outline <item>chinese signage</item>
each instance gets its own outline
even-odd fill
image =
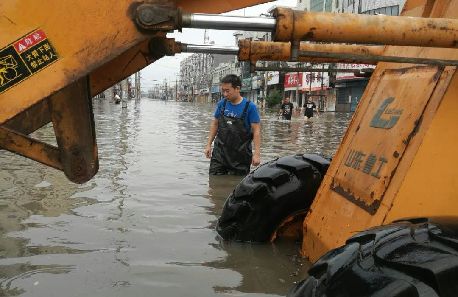
[[[336,68],[341,69],[346,69],[354,71],[359,71],[363,69],[375,69],[375,65],[365,64],[337,64]],[[352,79],[357,78],[352,72],[337,72],[336,75],[336,80],[348,79]]]
[[[37,30],[25,36],[24,36],[15,42],[0,50],[0,93],[3,92],[44,68],[59,59],[57,53],[47,38],[46,34],[41,30]]]
[[[304,74],[295,72],[293,73],[287,73],[285,74],[284,85],[285,91],[291,90],[295,90],[297,88],[302,86],[302,83],[303,75]]]
[[[279,84],[279,72],[277,71],[270,71],[272,72],[267,72],[267,85],[274,85]]]
[[[327,72],[308,72],[304,73],[304,80],[302,86],[302,90],[305,91],[313,91],[317,90],[326,89],[329,87],[329,76]]]

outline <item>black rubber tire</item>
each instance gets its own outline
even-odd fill
[[[303,155],[293,155],[284,157],[265,163],[250,173],[238,184],[233,192],[227,199],[223,207],[222,214],[218,221],[216,229],[220,236],[226,240],[257,242],[264,242],[269,241],[276,228],[289,216],[295,213],[308,210],[315,196],[316,192],[329,165],[329,160],[318,155],[307,154]]]
[[[289,292],[288,297],[367,297],[454,297],[458,296],[458,240],[457,225],[449,222],[432,221],[427,219],[418,219],[399,222],[384,226],[378,227],[359,233],[348,240],[345,245],[329,252],[317,261],[309,270],[309,277],[297,285]]]

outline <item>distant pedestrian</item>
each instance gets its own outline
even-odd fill
[[[114,103],[116,104],[120,104],[121,100],[120,96],[117,94],[115,94],[114,97]]]
[[[260,164],[260,147],[261,143],[260,128],[260,118],[255,104],[240,96],[241,82],[239,77],[235,75],[227,75],[221,81],[221,88],[224,98],[218,102],[210,128],[207,144],[204,151],[206,157],[211,159],[209,170],[210,175],[223,175],[227,174],[238,175],[245,175],[249,173],[250,169],[250,164],[256,166]],[[254,153],[252,153],[252,139],[254,144]],[[212,143],[214,139],[214,146],[212,151]]]
[[[304,107],[304,118],[307,120],[313,117],[315,111],[317,112],[319,111],[315,110],[316,108],[316,104],[309,98],[307,98],[307,100],[304,104],[303,109]]]
[[[282,119],[287,120],[291,120],[293,109],[294,111],[294,104],[290,102],[288,97],[283,98],[283,102],[280,107],[279,114],[280,115],[282,116]]]

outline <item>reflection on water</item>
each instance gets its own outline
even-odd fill
[[[146,100],[130,102],[127,109],[102,101],[94,101],[94,108],[100,164],[100,170],[94,179],[83,185],[69,183],[62,173],[4,151],[0,151],[0,283],[0,296],[239,296],[268,296],[285,295],[293,282],[303,278],[308,265],[298,254],[299,245],[287,242],[262,245],[221,242],[213,228],[226,199],[241,177],[208,177],[209,161],[202,155],[214,106]],[[273,113],[265,112],[262,116],[262,160],[267,161],[276,157],[299,152],[321,152],[329,156],[334,153],[350,117],[348,114],[322,114],[312,122],[305,122],[297,117],[288,123],[277,120]],[[34,133],[34,137],[55,144],[51,125]]]

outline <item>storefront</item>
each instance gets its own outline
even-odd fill
[[[335,92],[329,88],[329,76],[328,72],[305,72],[303,78],[304,76],[302,91],[304,95],[300,97],[300,103],[301,107],[305,103],[306,99],[310,98],[316,105],[319,111],[335,111]],[[325,68],[320,68],[321,71]]]
[[[289,97],[291,102],[296,106],[300,106],[301,101],[301,92],[303,81],[303,73],[296,72],[292,72],[290,73],[286,73],[285,76],[284,81],[284,85],[285,97]]]
[[[196,98],[196,102],[205,103],[209,102],[211,99],[210,94],[210,90],[207,88],[203,88],[198,90],[198,94]]]
[[[220,88],[219,84],[217,85],[212,85],[210,92],[211,92],[211,96],[212,102],[218,102],[222,96],[221,95]]]
[[[369,79],[367,78],[358,78],[360,79],[342,80],[336,82],[336,94],[337,98],[336,107],[336,111],[350,112],[354,112],[361,98],[368,83]]]
[[[338,72],[336,75],[336,111],[349,112],[353,112],[356,108],[361,98],[368,83],[369,78],[363,77],[359,77],[355,76],[353,72]],[[361,64],[337,64],[337,68],[342,69],[347,69],[351,70],[356,71],[363,69],[373,69],[376,67],[373,65]]]

